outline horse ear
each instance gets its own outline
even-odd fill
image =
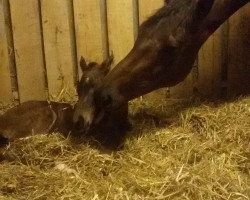
[[[110,71],[112,62],[113,62],[114,58],[113,53],[111,53],[111,54],[106,60],[105,59],[101,65],[101,67],[105,75]]]
[[[80,61],[80,67],[82,71],[82,72],[86,70],[88,68],[88,64],[87,66],[85,59],[81,56]]]

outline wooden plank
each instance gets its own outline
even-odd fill
[[[21,102],[34,99],[37,100],[42,100],[46,99],[45,85],[44,66],[43,53],[42,49],[41,34],[41,28],[39,16],[38,0],[28,0],[24,1],[10,0],[10,6],[12,22],[13,34],[15,50],[16,65],[20,99]]]
[[[74,67],[75,69],[74,45],[72,41],[73,35],[72,37],[73,32],[71,29],[72,18],[71,13],[72,6],[70,1],[66,0],[42,0],[41,3],[41,8],[43,29],[44,49],[46,65],[48,84],[49,93],[53,98],[57,97],[63,89],[73,95],[75,93],[74,82]]]
[[[221,88],[222,81],[221,81],[222,51],[222,38],[223,36],[221,27],[213,34],[209,38],[201,48],[198,54],[197,60],[191,72],[184,81],[180,83],[176,86],[171,89],[171,97],[178,98],[187,98],[193,95],[197,95],[202,98],[206,97],[207,98],[216,98],[220,96]]]
[[[222,52],[222,28],[220,27],[205,43],[200,50],[198,56],[198,73],[196,82],[196,86],[198,94],[199,95],[203,97],[215,98],[220,96],[221,82],[221,76],[222,56],[221,58]]]
[[[10,70],[10,66],[8,48],[8,44],[6,32],[5,17],[6,17],[4,14],[4,4],[3,0],[0,0],[0,46],[0,83],[1,87],[0,92],[0,102],[6,103],[10,103],[13,98],[12,93],[11,87]]]
[[[4,29],[7,39],[9,62],[9,67],[11,83],[12,93],[13,97],[15,101],[19,101],[18,85],[17,81],[17,77],[15,59],[15,54],[14,50],[13,37],[11,20],[10,9],[9,0],[3,0],[3,13],[5,17],[5,29]]]
[[[180,83],[175,86],[170,88],[170,98],[177,99],[183,99],[190,98],[193,94],[193,77],[192,70],[189,75]]]
[[[129,52],[133,46],[135,38],[134,39],[135,33],[134,35],[135,30],[134,13],[134,4],[133,0],[107,0],[107,14],[108,28],[109,50],[113,52],[114,54],[114,64],[116,64],[126,56]]]
[[[105,11],[106,7],[104,1],[96,0],[86,1],[78,0],[74,0],[74,10],[75,26],[76,34],[78,62],[80,60],[80,56],[84,56],[84,57],[88,62],[93,61],[98,62],[102,62],[107,55],[108,51],[107,38],[106,15]],[[81,73],[78,74],[81,75]]]
[[[229,96],[232,96],[242,94],[250,94],[250,40],[249,42],[250,34],[250,4],[247,4],[232,16],[229,20],[229,40],[228,59],[229,57],[228,64],[228,92]]]
[[[164,5],[164,0],[138,0],[139,10],[139,20],[140,24],[144,21],[149,17],[155,13],[158,9]]]

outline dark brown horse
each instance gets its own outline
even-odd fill
[[[94,62],[92,62],[87,65],[83,57],[80,62],[81,69],[83,74],[79,83],[77,87],[77,91],[79,98],[79,100],[75,107],[75,111],[73,119],[75,123],[75,129],[81,134],[85,134],[92,137],[104,146],[111,149],[117,149],[122,145],[125,134],[128,129],[129,129],[130,125],[128,121],[128,104],[126,103],[117,110],[105,113],[103,113],[97,123],[90,127],[90,124],[93,120],[96,114],[96,110],[91,109],[94,102],[93,94],[97,89],[103,85],[103,80],[110,70],[110,66],[113,60],[113,56],[109,56],[102,64],[98,64]]]
[[[241,7],[249,2],[249,0],[170,0],[152,16],[139,27],[138,37],[132,49],[126,57],[105,77],[102,85],[94,91],[90,92],[88,97],[94,104],[85,106],[85,102],[80,98],[76,112],[78,117],[81,116],[85,124],[94,126],[98,125],[107,114],[115,112],[130,100],[160,88],[173,86],[184,80],[190,71],[200,48],[210,35],[228,18]]]

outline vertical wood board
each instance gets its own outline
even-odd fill
[[[88,62],[92,61],[101,62],[107,57],[109,51],[114,53],[116,64],[127,55],[133,46],[138,26],[164,4],[164,0],[93,0],[89,1],[75,0],[28,0],[24,1],[10,0],[0,0],[0,97],[0,101],[10,102],[13,98],[13,90],[15,75],[13,71],[16,64],[19,94],[21,102],[34,99],[43,100],[47,98],[46,90],[45,67],[47,73],[49,93],[54,96],[58,95],[65,86],[70,91],[75,91],[74,85],[75,71],[79,62],[80,56],[84,56]],[[241,94],[246,94],[250,92],[250,45],[249,41],[250,35],[250,5],[248,4],[229,19],[228,35],[220,28],[214,33],[202,47],[198,55],[197,64],[198,68],[193,70],[183,82],[170,89],[170,98],[186,98],[191,96],[194,88],[198,88],[198,94],[207,97],[219,97],[223,87],[228,87],[228,92],[230,96]],[[169,91],[164,89],[156,92],[152,99],[167,97]],[[6,2],[10,2],[11,21],[12,29],[8,22],[9,16]],[[39,2],[41,2],[41,14],[40,11]],[[14,42],[14,51],[11,50]],[[12,31],[13,29],[13,42],[12,39]]]
[[[73,52],[74,52],[74,46],[72,42],[72,32],[70,23],[72,23],[72,16],[70,16],[71,4],[70,0],[41,0],[42,19],[43,27],[44,49],[46,66],[48,83],[49,94],[54,97],[58,97],[58,96],[63,89],[70,93],[74,95],[74,72],[75,64]]]
[[[222,28],[220,27],[214,34],[209,37],[209,38],[201,48],[198,55],[198,73],[197,77],[196,84],[199,94],[200,95],[208,97],[217,97],[219,96],[221,80],[222,52]]]
[[[114,64],[116,64],[124,58],[129,52],[132,48],[134,43],[134,33],[135,29],[134,24],[134,15],[133,11],[134,11],[133,7],[134,5],[133,0],[107,0],[107,14],[108,28],[109,50],[113,52],[114,54]]]
[[[164,5],[164,0],[138,0],[139,8],[139,20],[140,24],[146,20],[152,15],[160,8]]]
[[[14,100],[18,100],[19,101],[18,85],[17,80],[16,66],[15,61],[15,56],[13,40],[13,34],[12,29],[11,18],[10,9],[9,0],[3,0],[3,12],[5,20],[5,27],[4,31],[6,35],[7,40],[8,52],[8,62],[10,75],[12,92],[13,98]]]
[[[229,96],[232,96],[240,94],[250,94],[250,4],[247,4],[232,16],[229,20],[229,32],[228,67],[228,92]]]
[[[191,71],[185,79],[181,82],[175,86],[171,87],[170,90],[170,98],[177,99],[183,99],[191,97],[193,94],[193,74],[192,76],[193,71],[191,69]]]
[[[102,1],[98,0],[85,1],[79,0],[74,0],[74,9],[75,25],[76,31],[75,29],[76,37],[77,44],[78,66],[81,55],[85,58],[87,62],[96,62],[101,63],[107,55],[107,34],[105,20],[106,17],[104,13],[105,6]],[[81,75],[81,71],[79,71],[79,75]]]
[[[14,0],[10,0],[10,6],[12,22],[14,44],[15,50],[16,65],[20,99],[21,102],[29,100],[43,100],[47,98],[46,94],[44,70],[44,64],[42,48],[41,31],[41,26],[39,16],[38,0],[28,0],[24,1]]]
[[[4,14],[4,9],[5,9],[3,0],[0,0],[0,102],[9,103],[10,103],[13,97],[12,96],[11,86],[10,71],[10,66],[8,48],[8,44],[6,32],[5,17],[6,17]]]

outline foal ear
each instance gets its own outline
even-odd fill
[[[82,71],[82,72],[86,70],[87,68],[88,70],[88,65],[87,65],[85,60],[81,55],[80,62],[80,67]]]
[[[104,74],[106,75],[110,70],[111,69],[111,65],[114,59],[113,53],[111,53],[111,54],[106,60],[105,59],[101,65],[101,69],[102,69]]]

